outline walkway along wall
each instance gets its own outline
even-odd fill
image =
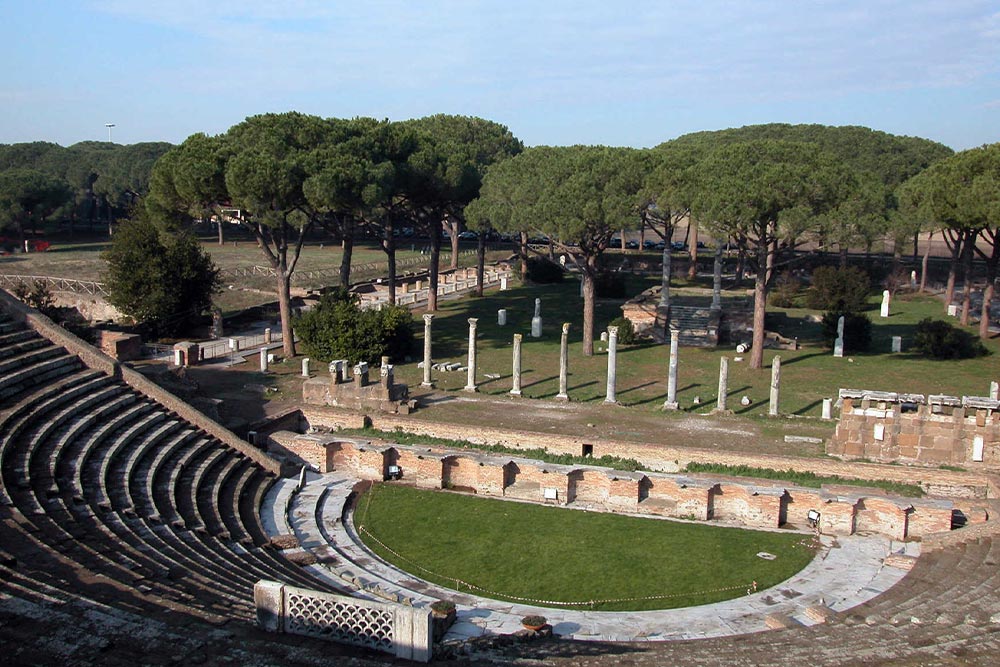
[[[997,497],[1000,493],[988,471],[968,472],[867,463],[850,463],[833,459],[801,458],[693,448],[660,443],[644,443],[620,440],[588,438],[568,435],[437,422],[425,419],[415,420],[396,415],[373,413],[363,414],[325,407],[306,405],[301,410],[307,425],[318,428],[362,428],[367,425],[384,432],[391,438],[394,431],[401,430],[411,434],[466,441],[482,445],[495,445],[523,449],[541,448],[555,454],[590,455],[596,458],[606,455],[637,459],[644,467],[652,470],[677,471],[690,462],[713,463],[785,470],[811,471],[818,475],[835,475],[847,478],[886,480],[919,485],[930,495],[958,498],[978,498]]]
[[[375,444],[333,436],[305,435],[282,430],[269,435],[268,447],[277,454],[298,456],[322,473],[345,468],[362,479],[381,481],[393,479],[422,488],[459,490],[485,496],[515,499],[560,506],[701,520],[715,520],[758,528],[777,528],[788,524],[807,529],[809,511],[819,512],[818,530],[823,533],[849,535],[859,531],[878,532],[900,540],[951,530],[956,504],[949,500],[891,498],[872,495],[866,491],[848,494],[826,490],[776,486],[761,486],[745,481],[649,472],[630,472],[595,466],[546,464],[536,460],[438,448]]]

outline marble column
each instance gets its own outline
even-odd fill
[[[424,355],[423,380],[420,386],[431,388],[434,386],[431,374],[432,366],[432,322],[434,318],[434,314],[424,314],[423,319],[425,323],[424,330]]]
[[[774,356],[772,363],[772,371],[770,388],[769,407],[769,416],[779,416],[780,369],[781,360],[779,356]]]
[[[608,357],[607,380],[607,389],[605,403],[617,404],[616,395],[616,359],[618,330],[618,326],[608,326]]]
[[[716,310],[721,309],[721,288],[722,262],[723,244],[721,239],[717,239],[713,271],[713,289],[711,309]]]
[[[305,378],[310,378],[310,357],[304,357],[301,362],[301,376]]]
[[[512,374],[512,388],[509,393],[515,396],[521,396],[521,360],[522,334],[518,333],[513,335],[513,351]]]
[[[565,401],[569,401],[568,390],[568,336],[570,323],[563,323],[562,328],[560,350],[559,390],[556,398]]]
[[[268,371],[268,353],[267,348],[263,347],[259,349],[260,372],[265,373]]]
[[[728,357],[720,357],[720,368],[718,385],[717,412],[727,412],[728,374]]]
[[[676,396],[677,388],[678,355],[679,339],[679,331],[673,328],[670,332],[670,352],[668,376],[668,383],[667,398],[663,406],[666,409],[675,410],[679,407]]]
[[[475,382],[476,374],[476,330],[478,318],[468,318],[469,330],[468,358],[467,369],[468,373],[467,378],[467,383],[463,390],[476,393],[477,389]]]

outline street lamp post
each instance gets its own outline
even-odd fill
[[[112,144],[112,130],[116,125],[113,123],[106,123],[105,126],[108,130],[108,142]]]

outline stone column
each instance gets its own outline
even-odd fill
[[[563,323],[562,328],[560,350],[559,390],[556,398],[562,400],[569,401],[567,385],[568,385],[568,336],[570,323]]]
[[[822,419],[827,420],[832,419],[832,407],[833,401],[829,398],[824,398],[822,401]]]
[[[513,351],[512,374],[512,388],[509,393],[515,396],[521,396],[521,356],[522,334],[518,333],[513,335]]]
[[[664,409],[675,410],[679,407],[676,396],[677,386],[678,357],[679,335],[679,330],[673,329],[670,332],[670,353],[668,375],[668,383],[667,398],[663,406]]]
[[[779,416],[779,401],[780,379],[780,357],[774,356],[772,363],[772,372],[770,388],[769,407],[769,416]]]
[[[497,312],[497,322],[498,326],[506,326],[507,322],[507,309],[499,309]]]
[[[269,345],[272,341],[272,333],[270,328],[265,328],[264,331],[264,343]]]
[[[996,381],[991,381],[990,384],[989,397],[993,400],[1000,400],[1000,384]]]
[[[883,292],[881,305],[880,306],[880,317],[884,318],[888,318],[890,315],[890,305],[891,295],[889,290],[884,290]]]
[[[420,386],[424,387],[433,388],[434,384],[431,376],[432,362],[432,322],[434,318],[434,314],[424,314],[423,319],[425,323],[424,330],[424,355],[423,380]]]
[[[542,319],[540,314],[541,302],[540,298],[535,298],[535,306],[534,315],[531,321],[531,336],[534,338],[538,338],[542,336]]]
[[[723,244],[721,239],[717,239],[713,271],[713,289],[711,309],[716,310],[721,309],[721,284]]]
[[[306,357],[301,360],[301,376],[305,378],[310,378],[310,358]]]
[[[616,358],[618,331],[618,326],[608,326],[608,358],[607,381],[607,389],[605,403],[617,404],[616,397]]]
[[[476,392],[477,390],[475,382],[476,372],[476,330],[478,318],[468,318],[469,330],[468,357],[467,369],[468,373],[467,378],[467,383],[464,389],[465,391]]]
[[[834,351],[833,356],[839,358],[843,358],[844,348],[844,339],[845,317],[841,315],[838,321],[837,336],[834,343]]]
[[[728,374],[728,357],[720,357],[720,368],[718,385],[717,412],[727,412]]]
[[[268,350],[263,347],[259,350],[260,366],[260,372],[265,373],[268,371]]]

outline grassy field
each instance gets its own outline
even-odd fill
[[[680,348],[677,397],[684,412],[706,413],[715,407],[720,356],[730,356],[729,407],[742,416],[766,416],[772,358],[782,356],[781,410],[785,415],[820,416],[823,397],[836,397],[839,387],[930,393],[986,395],[990,380],[1000,378],[1000,337],[984,341],[993,354],[985,358],[957,361],[936,361],[906,352],[916,323],[926,317],[945,318],[940,300],[930,296],[899,296],[894,299],[891,318],[878,318],[878,297],[871,298],[874,336],[871,352],[836,358],[820,341],[820,325],[809,318],[815,311],[769,308],[768,329],[800,340],[800,350],[765,350],[765,369],[750,370],[747,361],[735,362],[733,349]],[[442,303],[433,325],[434,360],[465,362],[469,317],[478,317],[478,347],[479,391],[500,396],[510,391],[512,334],[524,333],[522,345],[522,392],[526,398],[553,398],[558,391],[558,352],[561,322],[571,322],[569,362],[569,395],[574,402],[600,402],[604,400],[607,359],[597,343],[594,357],[582,355],[582,303],[575,280],[560,284],[514,288],[506,292],[491,291],[483,298]],[[666,398],[669,346],[646,342],[618,349],[617,397],[620,404],[648,411],[659,411]],[[599,300],[596,307],[596,333],[621,314],[620,301]],[[437,389],[459,392],[466,383],[465,372],[434,372]],[[397,365],[397,378],[414,386],[423,378],[415,354],[410,363]],[[535,298],[542,298],[543,335],[539,340],[528,336]],[[655,283],[654,279],[631,278],[630,293],[636,293]],[[893,335],[903,336],[904,353],[889,354]],[[507,308],[507,327],[497,326],[497,309]],[[738,403],[744,394],[753,401],[747,408]]]
[[[544,601],[579,602],[574,608],[613,611],[675,608],[711,603],[744,595],[755,580],[761,590],[785,580],[803,568],[814,557],[813,537],[795,533],[765,532],[565,509],[381,484],[360,498],[354,521],[366,544],[387,561],[430,581],[467,593],[471,589],[458,581],[478,586],[470,592],[498,599],[528,598],[527,604],[547,606]],[[777,555],[771,562],[756,556],[759,551]],[[375,542],[372,536],[393,550],[397,556]]]
[[[56,235],[48,237],[54,243],[51,249],[43,253],[19,254],[0,257],[0,273],[5,274],[53,276],[82,280],[101,281],[105,272],[104,263],[100,256],[110,243],[105,235],[77,233],[73,238]],[[296,287],[317,288],[338,283],[335,274],[309,279],[308,272],[321,270],[337,272],[342,256],[340,245],[316,239],[308,242],[303,248],[293,283]],[[273,279],[265,276],[234,277],[226,276],[223,280],[223,290],[216,296],[215,303],[228,313],[275,300]],[[218,245],[214,236],[208,235],[200,237],[203,247],[222,271],[256,266],[267,266],[266,259],[253,240],[228,229],[230,236],[225,245]],[[366,241],[357,243],[352,254],[353,281],[369,280],[386,275],[386,255],[375,242]],[[414,262],[398,268],[400,274],[422,270],[426,265],[426,255],[420,254],[427,241],[400,241],[396,252],[399,263]],[[470,266],[475,263],[474,246],[464,243],[460,250],[459,266]],[[446,244],[442,251],[442,267],[450,264],[450,247]],[[488,254],[488,261],[509,255],[505,250]],[[373,261],[380,264],[372,270],[361,268]]]

